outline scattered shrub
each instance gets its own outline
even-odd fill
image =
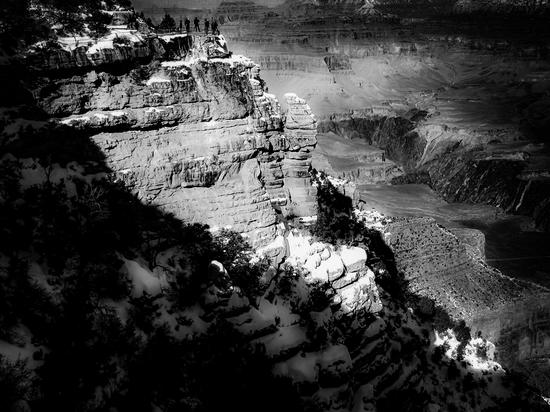
[[[0,395],[0,410],[5,411],[9,411],[14,403],[21,400],[28,400],[34,390],[34,383],[32,374],[27,367],[25,361],[20,360],[13,362],[9,361],[6,357],[0,355]]]

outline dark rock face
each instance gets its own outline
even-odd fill
[[[426,164],[424,168],[429,175],[433,188],[447,200],[453,202],[466,202],[485,203],[501,207],[511,213],[516,213],[532,216],[539,227],[545,230],[550,230],[550,182],[547,178],[536,176],[528,177],[526,171],[528,165],[525,160],[505,159],[493,159],[485,153],[476,151],[471,152],[457,151]]]
[[[368,143],[384,150],[388,158],[400,165],[408,172],[414,171],[423,153],[426,143],[414,130],[415,124],[407,119],[390,113],[384,114],[373,110],[360,112],[356,111],[349,113],[332,115],[320,120],[318,127],[320,133],[332,132],[350,139],[365,139]]]
[[[538,227],[544,230],[550,230],[550,181],[545,170],[533,170],[543,164],[546,155],[528,147],[509,148],[487,143],[472,144],[468,142],[469,135],[450,129],[427,126],[418,128],[415,122],[394,114],[385,115],[355,111],[350,113],[332,115],[320,120],[318,128],[320,133],[332,132],[349,139],[365,139],[371,144],[384,150],[387,157],[403,168],[408,176],[400,177],[399,181],[427,183],[448,202],[467,202],[487,204],[499,207],[509,212],[533,217]],[[485,142],[492,137],[486,136]]]

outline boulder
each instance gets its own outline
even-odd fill
[[[320,255],[322,260],[326,260],[330,258],[331,256],[331,252],[329,248],[327,247],[325,247],[322,251]]]
[[[319,362],[319,374],[321,387],[334,387],[342,384],[346,382],[352,369],[352,362],[350,354],[347,347],[344,345],[335,345],[330,347],[320,353]]]
[[[372,271],[368,270],[366,274],[358,279],[357,282],[351,284],[345,287],[340,289],[338,294],[341,300],[341,309],[346,313],[352,313],[364,310],[373,313],[377,313],[382,309],[382,305],[376,284],[374,274]]]
[[[208,271],[208,281],[214,283],[218,281],[222,280],[228,276],[228,274],[223,265],[223,264],[215,260],[214,260],[209,264]]]
[[[338,255],[334,254],[326,260],[322,262],[318,269],[321,273],[326,274],[326,280],[331,281],[340,278],[344,272],[344,266],[341,259]]]
[[[345,246],[338,252],[348,272],[353,272],[358,271],[364,268],[366,263],[367,257],[367,252],[363,248],[357,247],[349,247]]]

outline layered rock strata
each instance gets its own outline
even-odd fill
[[[183,49],[185,59],[158,62],[160,45],[167,41],[154,37],[145,37],[132,33],[138,40],[132,46],[104,45],[102,49],[96,45],[67,52],[42,50],[27,58],[35,74],[29,85],[41,109],[61,123],[85,131],[106,156],[107,163],[117,178],[125,182],[141,199],[159,206],[185,221],[206,223],[218,227],[230,227],[249,236],[255,246],[272,241],[275,233],[276,209],[286,215],[307,216],[315,214],[315,189],[310,184],[311,152],[316,144],[316,123],[306,102],[291,94],[287,95],[288,113],[283,113],[275,96],[267,93],[257,65],[247,58],[230,56],[222,37],[193,38],[177,35],[169,41],[176,39],[189,47]],[[120,73],[115,67],[125,64],[127,68]],[[38,66],[38,61],[58,63]]]
[[[434,124],[424,119],[428,112],[410,111],[400,114],[390,110],[372,109],[336,114],[323,118],[318,125],[320,134],[329,133],[344,143],[344,150],[340,149],[338,156],[327,152],[325,156],[336,175],[360,183],[375,184],[383,180],[369,179],[372,175],[364,172],[375,168],[379,164],[366,156],[376,148],[384,149],[385,162],[379,166],[379,176],[389,176],[384,182],[405,183],[427,183],[447,201],[488,204],[499,207],[507,211],[532,217],[539,228],[548,231],[550,214],[550,187],[548,155],[544,145],[523,141],[517,132],[492,130],[471,130]],[[365,159],[354,164],[351,172],[338,165],[338,159],[346,156],[345,151],[358,147],[354,140],[372,145],[360,149]],[[403,176],[398,172],[391,172],[394,162],[407,174]],[[333,144],[322,140],[321,151]]]

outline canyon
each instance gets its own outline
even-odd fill
[[[292,91],[306,98],[318,120],[318,145],[313,155],[313,167],[353,183],[352,195],[361,208],[374,209],[390,216],[409,217],[428,216],[451,230],[466,232],[485,239],[486,263],[517,279],[548,287],[549,160],[547,143],[549,74],[548,51],[548,34],[541,17],[523,22],[507,17],[511,13],[545,13],[546,4],[538,4],[529,9],[523,4],[499,2],[460,2],[453,7],[451,17],[442,17],[441,2],[414,5],[404,1],[400,7],[382,2],[319,3],[315,8],[308,3],[270,8],[248,7],[246,2],[223,5],[218,11],[225,19],[221,29],[236,51],[247,55],[260,64],[271,93],[280,96]],[[533,359],[544,371],[545,344],[533,344],[529,352],[522,348],[524,336],[548,333],[543,326],[533,326],[529,331],[517,332],[513,345],[503,337],[503,358],[509,366]],[[536,303],[518,306],[526,319],[548,300],[544,291],[539,297],[527,298]],[[501,327],[471,318],[474,325],[498,342]],[[426,268],[422,251],[412,258],[395,248],[396,258],[411,262],[406,265]],[[440,261],[455,262],[451,278],[465,270],[451,251]],[[459,306],[480,311],[480,320],[487,317],[477,305],[478,293],[472,291],[472,301]],[[358,8],[376,18],[365,22],[356,17]],[[475,16],[480,12],[499,14],[502,18],[488,17],[486,22]],[[516,320],[506,330],[523,330],[524,320]],[[435,229],[431,223],[418,232],[429,238]],[[494,318],[513,319],[494,305]],[[485,266],[464,271],[488,274],[494,269]],[[384,21],[381,16],[390,11],[401,23]],[[509,289],[521,294],[522,287],[511,284]],[[423,280],[430,286],[435,278],[426,276]],[[424,251],[440,246],[435,240]],[[419,279],[413,270],[410,278]]]
[[[227,397],[247,410],[257,410],[256,396],[269,411],[297,407],[283,382],[290,382],[303,409],[352,411],[415,410],[508,410],[525,404],[531,410],[547,410],[543,396],[548,396],[548,296],[544,248],[550,220],[549,167],[544,132],[547,126],[548,45],[525,38],[508,42],[436,20],[398,19],[384,8],[387,2],[304,2],[272,8],[244,3],[222,3],[216,12],[223,18],[222,36],[178,33],[155,34],[137,17],[139,28],[113,24],[101,39],[60,37],[54,42],[39,42],[2,61],[2,73],[14,98],[2,99],[2,166],[10,180],[0,187],[8,234],[18,241],[2,243],[1,267],[6,286],[16,270],[49,300],[69,306],[74,275],[82,275],[85,287],[99,295],[88,315],[100,326],[104,315],[136,339],[158,356],[167,344],[166,378],[145,402],[153,410],[170,410],[175,406],[199,411]],[[70,378],[49,384],[48,373],[65,354],[31,317],[22,316],[0,336],[1,362],[25,360],[44,391],[13,398],[15,410],[48,410],[58,393],[71,393]],[[76,410],[127,409],[123,396],[133,391],[133,360],[123,351],[116,356],[114,375],[109,362],[100,368],[107,381],[80,391]],[[182,362],[180,350],[194,344],[195,361],[223,377],[215,386],[223,396],[195,397],[192,386],[173,387],[171,363]],[[34,210],[30,201],[38,190],[46,207],[50,200],[89,236],[97,225],[107,236],[62,260],[48,235],[48,230],[81,240],[73,231],[57,232],[64,220],[49,208]],[[501,224],[516,235],[535,236],[542,254],[530,258],[534,265],[514,272],[513,266],[491,267],[511,246],[499,238]],[[243,349],[243,368],[259,363],[283,381],[272,382],[285,395],[269,406],[261,396],[274,394],[245,373],[242,388],[225,362]],[[92,255],[92,274],[103,268],[128,283],[127,297],[97,284],[85,263]],[[354,235],[333,244],[318,234],[333,229]],[[30,245],[18,237],[28,232],[28,225],[37,225]],[[134,13],[116,10],[110,13],[122,21]],[[107,263],[94,255],[95,248],[113,259]],[[10,310],[16,292],[4,293]],[[342,201],[343,205],[321,203],[329,199]],[[509,369],[522,374],[518,383]]]
[[[277,8],[251,19],[225,22],[223,31],[235,49],[253,57],[260,65],[272,92],[277,95],[292,90],[307,99],[318,118],[319,143],[314,155],[313,167],[352,183],[352,197],[365,210],[374,209],[387,215],[408,218],[428,216],[451,230],[473,233],[485,238],[486,263],[521,281],[534,282],[543,287],[548,287],[549,154],[547,142],[549,73],[548,34],[540,17],[521,23],[520,19],[487,17],[486,23],[468,13],[495,12],[505,16],[521,4],[488,3],[457,4],[450,18],[426,4],[378,7],[379,15],[389,10],[396,12],[401,24],[374,19],[364,23],[350,11],[358,5],[347,1],[345,7],[328,4],[318,8]],[[537,297],[523,296],[532,303],[517,306],[522,321],[493,305],[494,315],[484,314],[477,299],[483,299],[483,292],[464,293],[461,285],[445,307],[451,310],[465,295],[471,301],[457,305],[479,313],[479,323],[471,317],[473,329],[485,332],[501,347],[504,365],[534,364],[544,372],[533,373],[532,383],[547,374],[547,349],[543,339],[529,347],[526,336],[547,335],[543,322],[531,322],[524,328],[526,318],[544,316],[538,308],[546,306],[546,291]],[[450,263],[451,283],[462,278],[460,272],[482,274],[480,285],[488,285],[493,269],[486,266],[467,269],[452,249],[435,258],[433,254],[442,246],[435,223],[418,222],[413,218],[411,223],[387,229],[400,243],[393,250],[417,288],[432,297],[451,293],[448,282],[434,288],[443,269],[438,266],[441,262]],[[425,248],[413,252],[402,241],[411,241],[410,247],[416,248],[420,241],[407,235],[411,224],[422,240],[429,240]],[[433,267],[435,276],[417,275],[428,267]],[[502,337],[494,319],[500,319],[504,335],[514,339]],[[511,284],[509,290],[521,294],[522,287]],[[487,298],[491,305],[499,300],[490,294]],[[534,14],[540,13],[548,5],[540,4]],[[503,299],[513,303],[512,295]]]

